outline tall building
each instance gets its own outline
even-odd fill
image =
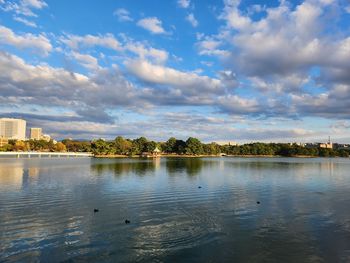
[[[31,128],[30,131],[30,139],[38,140],[42,139],[42,128]]]
[[[26,126],[26,121],[21,119],[5,118],[0,118],[0,137],[2,137],[8,139],[25,140]]]

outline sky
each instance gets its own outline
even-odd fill
[[[327,141],[329,135],[335,142],[350,143],[350,0],[300,0],[296,1],[220,0],[68,0],[53,1],[47,0],[0,0],[0,117],[25,118],[28,127],[42,127],[44,131],[57,139],[69,138],[80,139],[103,138],[112,139],[118,136],[133,138],[144,136],[152,140],[163,141],[171,137],[182,139],[192,136],[207,142],[251,142],[255,141],[278,142],[306,142]]]

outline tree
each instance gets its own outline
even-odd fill
[[[18,139],[15,143],[13,150],[14,149],[16,151],[28,151],[30,149],[29,144],[26,143],[26,142],[19,140]]]
[[[113,152],[113,150],[111,148],[109,143],[102,139],[100,139],[93,142],[92,141],[91,147],[94,154],[105,155],[114,153]]]
[[[185,153],[186,143],[186,142],[182,140],[178,140],[176,141],[175,152],[178,154],[183,154]]]
[[[157,143],[153,141],[150,141],[146,143],[145,146],[145,150],[146,152],[150,152],[154,151],[157,146]]]
[[[191,137],[189,137],[186,142],[186,145],[185,150],[186,154],[193,155],[199,155],[204,153],[202,144],[199,139]]]
[[[120,136],[119,136],[115,138],[114,144],[115,150],[117,154],[129,154],[130,151],[132,147],[132,142],[129,141]]]
[[[204,144],[203,147],[204,153],[208,155],[216,155],[220,154],[221,150],[220,151],[220,146],[217,144],[213,142],[214,143]]]
[[[163,151],[167,153],[175,153],[177,151],[176,146],[177,142],[176,138],[172,137],[170,138],[169,138],[167,142],[166,141],[164,145],[163,146]]]
[[[66,150],[67,150],[65,145],[61,142],[59,142],[55,144],[55,151],[60,152],[66,152]]]
[[[71,139],[65,139],[61,141],[66,147],[67,151],[72,152],[91,152],[91,142],[87,141],[74,141]]]
[[[135,154],[139,154],[143,152],[147,151],[146,146],[146,145],[148,141],[145,137],[142,137],[138,138],[132,141],[133,145],[133,149],[138,152]]]

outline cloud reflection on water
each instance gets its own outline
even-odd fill
[[[322,261],[348,261],[350,257],[350,213],[348,209],[350,182],[349,172],[350,161],[346,159],[279,159],[203,158],[170,159],[69,160],[12,160],[7,162],[0,160],[0,252],[10,262],[26,258],[47,260],[51,257],[60,260],[165,261],[178,261],[185,258],[189,261],[215,261],[228,262],[237,261],[254,262],[270,259],[299,262]],[[95,207],[99,208],[99,213],[92,213]],[[125,225],[126,218],[131,220],[131,224]]]

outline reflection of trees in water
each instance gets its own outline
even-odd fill
[[[273,159],[269,160],[263,159],[261,161],[254,159],[253,160],[247,159],[242,161],[241,159],[237,160],[229,160],[224,164],[234,168],[247,170],[255,172],[261,172],[265,170],[270,170],[276,172],[280,171],[284,173],[287,171],[298,174],[304,174],[315,171],[315,168],[319,168],[319,173],[325,173],[327,172],[331,175],[333,175],[335,169],[339,169],[339,163],[334,162],[332,159],[302,159],[294,161],[285,161]]]
[[[202,171],[202,168],[210,166],[218,166],[219,164],[218,160],[213,160],[213,161],[200,158],[168,158],[166,162],[166,166],[167,172],[171,175],[173,175],[177,173],[186,172],[186,174],[190,176],[194,176],[198,174]]]
[[[162,159],[158,158],[153,159],[125,160],[119,160],[115,162],[110,160],[105,160],[91,165],[91,170],[98,175],[105,173],[112,173],[117,176],[123,175],[124,174],[133,173],[140,176],[146,175],[148,173],[152,173],[165,165],[167,172],[171,175],[184,172],[190,176],[194,176],[200,173],[204,167],[208,167],[213,166],[217,167],[220,163],[216,160],[211,160],[200,158],[166,158]],[[160,160],[165,160],[164,162]]]
[[[156,171],[157,166],[157,162],[151,161],[132,161],[130,162],[122,162],[104,163],[100,163],[92,164],[91,169],[99,175],[103,174],[104,173],[112,173],[116,176],[120,176],[124,174],[133,173],[140,176],[146,175],[147,173]]]

